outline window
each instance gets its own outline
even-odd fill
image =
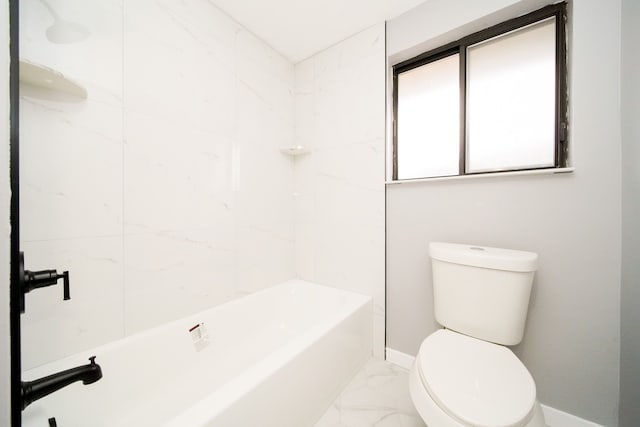
[[[479,32],[394,66],[394,122],[393,179],[398,180],[546,168],[566,167],[566,83],[565,34],[566,6],[561,2]]]

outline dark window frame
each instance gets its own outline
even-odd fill
[[[555,157],[553,166],[515,169],[519,171],[524,170],[553,169],[567,167],[568,150],[567,125],[567,106],[568,102],[567,87],[566,33],[567,11],[566,2],[556,4],[550,5],[535,11],[482,30],[442,46],[423,53],[415,57],[399,63],[393,66],[393,161],[392,180],[398,182],[398,145],[397,130],[398,122],[397,118],[398,108],[398,75],[424,65],[447,57],[455,54],[459,54],[460,72],[460,141],[458,174],[453,176],[475,175],[507,172],[512,170],[473,172],[466,172],[466,89],[467,85],[466,78],[467,61],[466,56],[467,48],[478,43],[528,26],[552,17],[556,17],[556,54],[555,105]],[[436,178],[438,177],[415,177],[406,180]]]

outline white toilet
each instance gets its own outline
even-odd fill
[[[528,370],[507,346],[518,344],[522,339],[533,278],[537,267],[537,253],[448,243],[430,243],[430,255],[432,260],[435,318],[444,327],[427,337],[422,344],[410,374],[410,394],[418,412],[428,427],[546,427],[540,405],[537,401],[535,384]]]

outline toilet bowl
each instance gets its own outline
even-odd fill
[[[507,346],[518,344],[522,340],[532,284],[537,265],[537,253],[461,244],[430,243],[429,251],[432,263],[435,320],[445,328],[437,330],[423,341],[410,373],[409,380],[410,395],[418,412],[428,427],[545,427],[544,417],[536,396],[535,382],[525,366]]]
[[[545,427],[544,417],[537,401],[535,384],[529,372],[516,356],[506,347],[480,340],[449,330],[441,329],[429,336],[422,344],[409,376],[410,393],[414,404],[420,415],[429,427]]]

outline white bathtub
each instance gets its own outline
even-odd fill
[[[103,379],[91,385],[73,384],[28,406],[23,413],[23,427],[48,427],[48,418],[55,417],[58,427],[214,427],[287,427],[311,427],[330,405],[342,388],[370,355],[372,346],[372,303],[369,297],[297,280],[293,280],[154,329],[25,372],[22,379],[31,380],[86,363],[89,356],[96,355],[103,372]],[[194,344],[189,328],[203,322],[209,334],[208,343]]]

